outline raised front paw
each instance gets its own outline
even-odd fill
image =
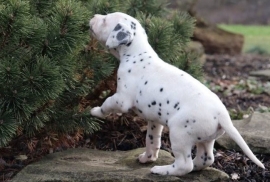
[[[145,151],[144,153],[139,155],[138,158],[138,159],[140,163],[144,163],[156,161],[157,158],[151,155],[152,154],[147,155]]]
[[[94,116],[101,118],[105,118],[105,116],[102,111],[101,107],[95,107],[91,109],[91,115]]]

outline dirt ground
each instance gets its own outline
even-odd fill
[[[225,55],[208,55],[207,60],[203,68],[205,75],[205,79],[204,83],[210,87],[213,91],[217,93],[228,109],[236,112],[236,118],[240,117],[244,114],[251,112],[259,108],[265,108],[270,107],[270,98],[265,86],[268,82],[263,79],[253,79],[249,78],[249,72],[262,69],[270,68],[270,58],[251,55],[241,55],[232,57]],[[132,112],[121,116],[115,115],[110,116],[106,122],[102,124],[102,129],[93,135],[80,137],[72,147],[81,147],[94,148],[104,150],[130,150],[136,148],[145,146],[146,122],[136,116]],[[226,150],[216,145],[214,153],[215,155],[215,162],[212,166],[224,171],[231,176],[231,181],[247,181],[251,182],[262,181],[266,182],[270,180],[270,155],[256,154],[259,159],[262,160],[266,167],[266,170],[262,170],[247,158],[241,152]],[[24,147],[18,145],[19,140],[26,140],[22,138],[14,142],[8,147],[0,150],[0,181],[7,181],[25,166],[39,159],[43,156],[50,152],[62,151],[68,148],[64,146],[58,146],[49,150],[36,149],[31,152]],[[170,143],[168,135],[168,131],[166,128],[162,136],[162,144],[161,148],[170,152]],[[22,153],[28,158],[24,160],[18,160],[17,156]]]

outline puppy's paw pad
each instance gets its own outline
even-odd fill
[[[166,166],[153,166],[155,167],[151,168],[151,173],[155,174],[164,175],[170,175],[169,168]]]
[[[104,118],[105,117],[101,110],[101,107],[96,107],[92,108],[90,112],[92,116],[95,116],[100,118]]]

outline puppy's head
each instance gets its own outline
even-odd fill
[[[133,40],[135,35],[136,35],[136,29],[138,25],[139,27],[139,23],[137,20],[130,16],[123,13],[115,12],[117,13],[106,14],[108,15],[102,15],[96,14],[90,21],[90,29],[93,35],[100,43],[104,45],[108,48],[110,49],[115,48],[121,45],[130,45]]]

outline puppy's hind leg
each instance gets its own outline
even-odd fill
[[[211,165],[214,161],[213,147],[214,145],[215,140],[211,140],[213,141],[197,143],[196,145],[197,149],[196,150],[196,156],[193,161],[194,167],[194,171],[203,169]]]
[[[161,135],[163,127],[161,124],[150,121],[148,121],[147,131],[146,140],[146,152],[145,152],[138,157],[139,161],[142,163],[150,162],[154,161],[158,158],[158,154],[160,149],[161,143]]]
[[[181,176],[186,174],[192,171],[193,167],[193,164],[191,155],[192,143],[188,134],[179,132],[179,128],[175,127],[177,128],[172,128],[170,131],[170,137],[172,149],[173,153],[175,157],[175,161],[174,163],[170,165],[160,166],[154,166],[151,170],[151,172],[155,174],[166,175],[170,175]]]

